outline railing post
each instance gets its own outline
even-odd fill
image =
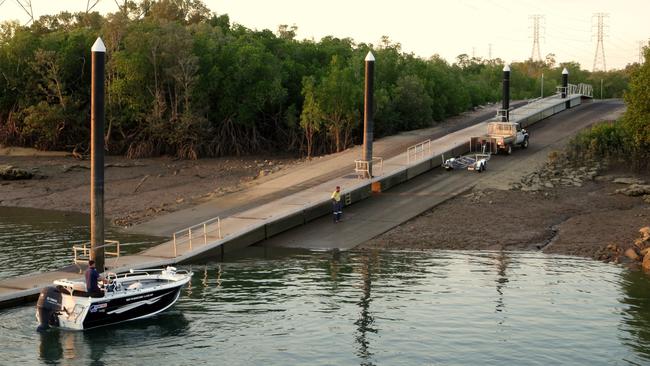
[[[176,233],[174,233],[173,236],[173,243],[174,257],[177,257],[177,250],[176,237]]]
[[[189,235],[189,249],[192,250],[192,229],[190,228],[188,229]]]
[[[203,224],[204,234],[204,245],[207,245],[207,228],[206,223]]]
[[[218,217],[217,216],[218,227],[219,239],[222,239],[221,228],[220,222],[220,218]]]

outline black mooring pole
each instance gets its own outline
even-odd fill
[[[503,69],[503,79],[502,86],[503,90],[502,103],[502,116],[501,118],[502,122],[509,121],[509,113],[510,91],[510,69],[509,65],[505,65]]]
[[[91,49],[92,59],[91,88],[91,213],[91,250],[90,259],[95,261],[97,270],[102,273],[105,269],[104,250],[104,143],[105,89],[104,83],[105,73],[105,56],[106,50],[101,38],[97,38]]]
[[[569,73],[567,69],[565,67],[562,72],[562,89],[561,98],[565,98],[567,97],[568,89],[568,77]]]
[[[369,176],[366,178],[372,178],[373,141],[373,105],[374,83],[374,69],[375,59],[372,53],[369,51],[365,59],[365,77],[364,100],[364,130],[363,153],[362,160],[366,161],[368,165],[368,172]]]
[[[568,71],[565,67],[562,73],[562,81],[563,91],[562,98],[566,98],[568,95],[568,79],[569,73]],[[568,99],[565,103],[565,108],[567,109],[571,108],[571,103]]]

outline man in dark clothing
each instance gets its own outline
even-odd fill
[[[100,281],[104,282],[104,278],[100,276],[95,267],[95,261],[91,259],[88,263],[88,268],[85,273],[86,286],[87,292],[91,297],[103,297],[104,295],[103,291],[99,288],[98,283]]]

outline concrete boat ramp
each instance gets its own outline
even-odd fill
[[[329,176],[322,171],[303,172],[301,176],[286,175],[263,189],[223,198],[230,202],[220,209],[212,203],[193,208],[194,217],[201,217],[207,220],[188,228],[172,232],[181,220],[179,214],[172,214],[143,225],[142,231],[170,236],[171,240],[136,254],[106,258],[107,271],[116,272],[204,261],[208,258],[218,258],[230,252],[236,251],[331,214],[330,195],[335,186],[341,186],[344,205],[348,206],[364,200],[376,192],[383,192],[414,178],[441,165],[444,157],[456,156],[468,152],[470,137],[485,134],[487,121],[446,135],[433,141],[427,140],[413,146],[402,153],[382,161],[378,159],[373,169],[375,176],[371,179],[361,179],[353,169],[341,175]],[[41,288],[50,285],[54,279],[81,277],[80,269],[76,264],[56,271],[30,274],[0,281],[0,307],[11,306],[35,299]],[[562,100],[558,95],[534,101],[510,112],[510,122],[520,122],[522,127],[527,127],[543,119],[580,104],[587,96],[580,94],[571,94]],[[417,201],[417,197],[409,197],[413,202],[413,210],[396,212],[390,215],[385,213],[391,211],[391,201],[403,199],[397,194],[385,201],[386,209],[375,212],[375,219],[387,221],[374,233],[372,226],[363,228],[365,232],[359,239],[382,233],[387,222],[392,228],[430,208],[419,206],[431,204]],[[331,240],[310,236],[307,230],[300,240],[314,242],[304,247],[319,249],[349,249],[359,244],[353,237],[333,245]],[[439,190],[433,185],[431,194],[437,194],[442,201],[461,192],[453,189]],[[348,162],[332,160],[327,166],[331,173],[340,174]],[[252,199],[256,191],[258,195],[264,194],[265,199],[252,206],[246,198]],[[319,181],[312,181],[316,174],[326,178]],[[453,179],[468,179],[460,174]],[[323,219],[325,224],[334,225],[330,220]],[[296,241],[286,246],[297,246]],[[355,222],[343,222],[349,226]]]

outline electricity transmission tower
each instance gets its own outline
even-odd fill
[[[533,20],[533,27],[532,25],[533,33],[533,44],[531,56],[531,61],[541,61],[542,59],[540,49],[540,28],[543,30],[543,26],[540,26],[540,20],[544,20],[544,15],[535,14],[528,17]]]
[[[99,0],[87,0],[86,11],[86,13],[88,13],[101,1]]]
[[[604,19],[608,17],[608,13],[595,13],[592,18],[592,21],[595,17],[597,20],[597,26],[596,24],[597,32],[597,42],[592,71],[596,71],[598,70],[606,72],[606,61],[603,40],[605,36],[604,28],[605,29]],[[603,68],[597,69],[598,64]]]
[[[25,24],[26,25],[34,21],[34,14],[31,0],[15,0],[15,3],[20,6],[21,9],[28,15],[29,19]],[[7,0],[0,0],[0,5],[2,5]]]
[[[29,24],[34,22],[34,8],[31,0],[13,0],[12,2],[18,5],[28,17],[28,19],[25,25]],[[100,2],[102,0],[86,0],[86,7],[85,12],[88,13],[92,11]],[[127,1],[124,1],[124,3],[122,6],[118,0],[114,0],[115,3],[120,10],[126,9],[127,5]],[[0,0],[0,6],[7,2],[7,0]]]

